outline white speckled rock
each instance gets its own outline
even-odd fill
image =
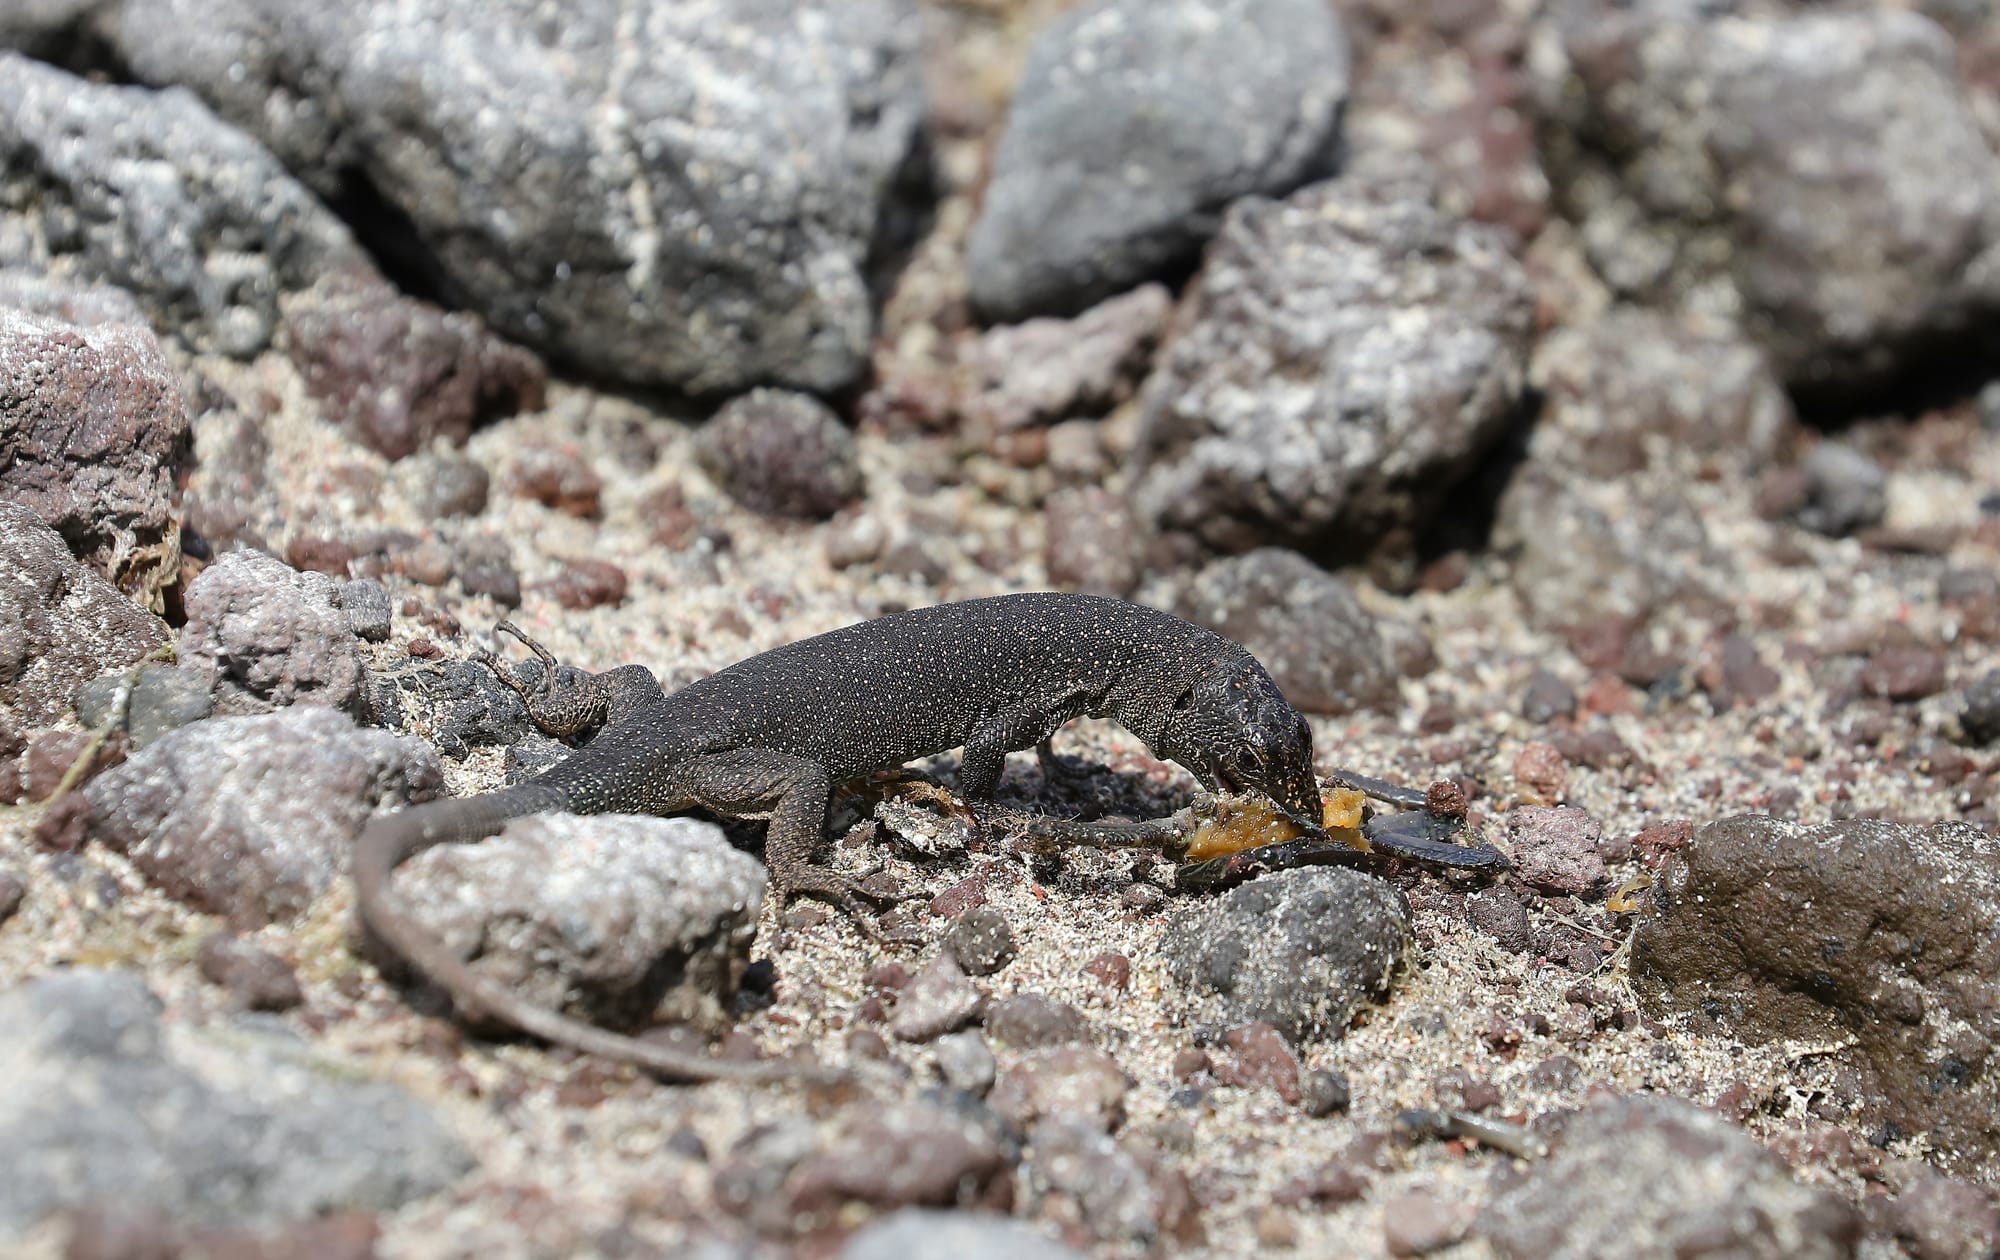
[[[595,1022],[631,1027],[654,1022],[690,1022],[709,1029],[721,1027],[745,963],[768,879],[761,862],[729,845],[716,825],[695,820],[623,815],[543,815],[514,820],[499,836],[478,844],[439,847],[418,855],[398,873],[397,891],[422,924],[477,969],[531,1001]]]

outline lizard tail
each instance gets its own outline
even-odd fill
[[[665,1079],[687,1082],[722,1080],[750,1083],[817,1079],[817,1073],[798,1064],[737,1062],[713,1059],[608,1031],[527,1001],[472,968],[411,915],[391,886],[393,870],[416,854],[441,843],[472,843],[497,833],[512,818],[565,808],[569,802],[559,787],[544,783],[530,783],[487,795],[429,803],[370,820],[359,837],[352,860],[357,911],[365,927],[421,977],[443,988],[461,1013],[480,1012],[548,1042],[635,1065]]]

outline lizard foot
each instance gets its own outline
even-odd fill
[[[774,875],[773,884],[778,908],[781,912],[786,901],[795,894],[815,896],[834,903],[847,913],[859,931],[870,940],[878,943],[884,940],[873,916],[876,906],[896,904],[901,898],[877,894],[863,888],[857,880],[824,867],[804,866],[788,871],[781,880]]]

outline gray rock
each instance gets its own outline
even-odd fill
[[[122,324],[146,326],[147,316],[131,292],[114,286],[67,281],[30,269],[0,269],[0,306],[79,326]]]
[[[220,119],[187,91],[101,85],[7,52],[0,57],[0,263],[109,282],[132,291],[154,322],[200,349],[248,357],[269,344],[277,324],[279,293],[308,286],[322,272],[348,267],[373,270],[342,224],[255,139]],[[200,37],[207,24],[184,15],[178,42]]]
[[[1172,977],[1184,987],[1192,1018],[1222,1028],[1260,1021],[1273,1025],[1293,1046],[1340,1038],[1356,1009],[1381,999],[1402,967],[1412,939],[1408,908],[1402,894],[1386,883],[1346,869],[1306,868],[1262,876],[1211,900],[1191,904],[1173,917],[1165,934],[1164,957]]]
[[[1500,497],[1492,539],[1494,549],[1511,560],[1509,578],[1532,626],[1553,632],[1615,618],[1639,622],[1669,603],[1701,600],[1726,585],[1734,566],[1722,549],[1712,546],[1701,516],[1682,498],[1638,499],[1620,482],[1594,481],[1562,467],[1536,462],[1519,470]]]
[[[652,0],[636,6],[597,0],[565,6],[558,21],[536,0],[375,0],[333,5],[297,0],[111,0],[87,24],[143,82],[185,84],[328,197],[381,198],[409,227],[393,244],[504,336],[602,377],[718,393],[767,380],[820,391],[846,385],[864,368],[872,320],[863,263],[923,119],[916,13],[908,0],[846,0],[795,5],[756,0]]]
[[[1027,1151],[1024,1172],[1031,1203],[1039,1204],[1051,1197],[1066,1201],[1084,1229],[1100,1243],[1152,1244],[1160,1240],[1163,1198],[1145,1169],[1117,1140],[1089,1123],[1057,1118],[1037,1126]]]
[[[421,730],[443,757],[461,760],[476,746],[510,746],[537,741],[540,734],[528,717],[523,702],[484,665],[472,660],[450,660],[437,663],[411,661],[370,676],[369,706],[375,723],[399,731]],[[533,685],[542,676],[539,661],[517,662],[511,674],[525,685]]]
[[[850,1236],[839,1254],[839,1260],[910,1260],[914,1257],[951,1257],[955,1260],[1079,1260],[1081,1255],[1026,1223],[998,1216],[920,1209],[906,1209],[877,1219]]]
[[[1147,533],[1126,500],[1098,484],[1059,489],[1046,500],[1042,514],[1045,524],[1044,563],[1050,585],[1055,588],[1125,598],[1132,594],[1146,575]]]
[[[1306,188],[1281,203],[1251,197],[1233,205],[1176,320],[1181,328],[1142,391],[1140,433],[1133,457],[1133,495],[1142,517],[1217,549],[1239,552],[1273,540],[1345,555],[1371,550],[1392,532],[1419,527],[1515,414],[1522,389],[1535,306],[1528,281],[1493,230],[1454,219],[1435,208],[1427,179],[1407,171],[1377,168]]]
[[[35,513],[10,501],[0,503],[0,724],[34,728],[46,726],[68,711],[84,683],[107,669],[128,666],[167,643],[165,625],[115,590],[109,582],[73,557],[60,536]]]
[[[1807,493],[1806,501],[1793,513],[1800,526],[1836,538],[1879,523],[1887,511],[1887,475],[1873,459],[1845,443],[1824,440],[1813,447],[1803,462]]]
[[[214,704],[208,681],[194,672],[169,666],[148,665],[139,669],[136,679],[128,683],[128,670],[95,678],[78,692],[76,706],[81,724],[93,729],[115,720],[131,735],[134,749],[144,749],[168,733],[210,716]]]
[[[425,926],[472,966],[526,1000],[613,1027],[636,1027],[659,1022],[692,1023],[707,1031],[722,1028],[747,956],[766,886],[765,868],[752,857],[730,846],[714,824],[683,818],[547,815],[514,820],[499,836],[478,844],[436,847],[414,858],[396,874],[399,894]]]
[[[975,378],[958,410],[972,424],[1000,433],[1039,424],[1053,424],[1072,416],[1103,415],[1131,396],[1145,374],[1172,309],[1172,297],[1162,285],[1150,284],[1100,303],[1073,319],[1042,318],[990,330],[959,351],[959,361]]]
[[[129,857],[143,874],[166,893],[244,929],[296,920],[343,873],[355,836],[371,814],[387,807],[438,797],[443,778],[434,753],[422,741],[355,727],[345,716],[325,708],[304,706],[265,716],[211,719],[175,730],[86,785],[91,834]]]
[[[208,680],[220,715],[231,716],[260,713],[295,704],[320,705],[358,714],[364,711],[365,673],[358,640],[340,603],[340,582],[324,573],[297,571],[266,553],[245,550],[227,553],[200,573],[184,596],[187,619],[179,634],[181,665]]]
[[[954,1088],[976,1097],[983,1097],[992,1087],[995,1081],[997,1068],[995,1057],[978,1031],[968,1030],[937,1038],[933,1044],[937,1069],[946,1082]]]
[[[443,1188],[471,1168],[471,1156],[422,1103],[388,1084],[359,1083],[288,1037],[246,1025],[216,1030],[163,1029],[157,1003],[138,978],[120,973],[79,969],[47,976],[0,994],[0,1056],[10,1065],[0,1084],[0,1242],[54,1212],[100,1200],[159,1208],[181,1223],[240,1226],[280,1224],[347,1209],[385,1211]]]
[[[73,552],[122,589],[152,604],[179,575],[179,520],[174,508],[177,483],[192,463],[192,441],[180,384],[152,332],[140,324],[118,322],[80,325],[0,307],[0,494],[54,526]],[[0,53],[0,94],[4,94],[8,59]],[[0,129],[0,170],[4,170],[5,131]]]
[[[1315,0],[1093,0],[1057,17],[1035,35],[994,159],[993,174],[967,244],[970,297],[987,317],[1010,322],[1030,315],[1071,313],[1192,259],[1229,203],[1248,194],[1283,195],[1333,168],[1340,110],[1348,89],[1348,49],[1334,9]]]
[[[1649,467],[1689,476],[1708,463],[1747,476],[1763,470],[1794,423],[1791,406],[1761,350],[1741,334],[1720,326],[1635,308],[1618,308],[1588,323],[1556,329],[1537,345],[1528,379],[1544,398],[1530,441],[1530,458],[1552,468],[1573,470],[1593,478],[1620,478]]]
[[[803,519],[825,519],[861,497],[864,487],[858,448],[852,433],[826,405],[807,395],[766,389],[756,390],[729,402],[697,432],[694,448],[697,461],[731,497],[754,512]]]
[[[1902,10],[1741,14],[1667,0],[1617,7],[1598,0],[1568,0],[1546,8],[1530,56],[1546,166],[1593,265],[1616,292],[1641,304],[1697,310],[1737,319],[1768,350],[1779,376],[1796,389],[1832,391],[1884,383],[2000,309],[2000,173],[1955,66],[1952,40],[1927,18]]]
[[[1990,1179],[2000,1166],[2000,991],[2000,941],[1989,928],[2000,919],[2000,841],[1968,824],[1948,821],[1927,827],[1870,820],[1845,820],[1810,826],[1743,814],[1702,827],[1659,871],[1636,929],[1632,955],[1632,985],[1649,1013],[1688,1015],[1699,1030],[1720,1030],[1753,1043],[1785,1038],[1855,1043],[1841,1055],[1862,1069],[1870,1084],[1854,1101],[1869,1120],[1904,1134],[1930,1133],[1933,1159],[1947,1172]]]
[[[1644,1097],[1598,1101],[1570,1120],[1558,1149],[1488,1207],[1475,1227],[1501,1256],[1516,1260],[1584,1260],[1613,1254],[1643,1260],[1671,1260],[1692,1255],[1727,1255],[1752,1260],[1838,1260],[1853,1256],[1862,1230],[1855,1210],[1830,1193],[1799,1185],[1784,1163],[1731,1123],[1708,1110],[1674,1098]]]
[[[344,582],[340,587],[338,603],[355,635],[361,639],[372,642],[386,641],[393,627],[389,593],[382,584],[372,579],[363,578]]]
[[[890,1021],[890,1032],[901,1040],[919,1043],[929,1041],[964,1027],[978,1016],[985,1003],[984,995],[967,979],[950,950],[940,950],[931,961],[900,994]]]
[[[1173,609],[1179,616],[1214,630],[1248,649],[1264,665],[1292,705],[1310,713],[1335,714],[1388,707],[1398,702],[1397,676],[1375,619],[1362,608],[1344,582],[1296,553],[1282,548],[1262,548],[1243,555],[1208,564],[1184,589]]]

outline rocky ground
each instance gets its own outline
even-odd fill
[[[0,1253],[76,1257],[1198,1255],[1991,1257],[2000,1233],[2000,793],[2000,164],[2000,21],[1984,5],[1196,0],[581,4],[556,21],[531,3],[106,0],[0,11],[0,180],[0,1065]],[[519,779],[562,754],[476,656],[505,617],[572,665],[648,664],[669,688],[793,639],[909,606],[1049,586],[1127,595],[1245,642],[1311,719],[1322,768],[1461,786],[1502,874],[1357,859],[1192,894],[1150,853],[1026,854],[889,780],[856,785],[836,802],[827,858],[896,900],[875,943],[823,904],[769,905],[754,824],[552,817],[410,863],[398,885],[451,946],[538,1002],[723,1057],[839,1066],[840,1085],[680,1086],[462,1022],[355,929],[344,861],[372,814]],[[1161,816],[1196,786],[1115,726],[1082,722],[1056,740],[1067,775],[1012,761],[1002,801],[1060,815]],[[949,788],[953,753],[916,767]]]

